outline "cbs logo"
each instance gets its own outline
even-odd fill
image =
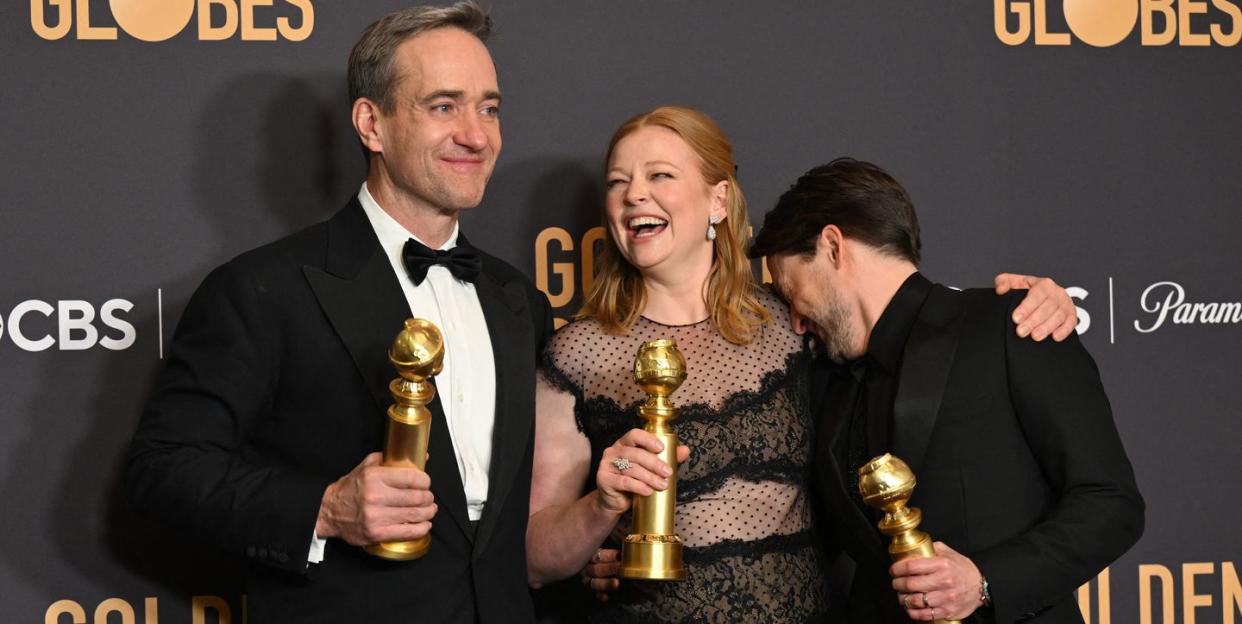
[[[246,41],[276,41],[281,38],[291,41],[303,41],[311,35],[314,27],[314,10],[310,0],[107,0],[115,26],[92,24],[92,0],[31,0],[31,25],[36,35],[47,40],[60,40],[74,30],[78,40],[118,40],[118,29],[139,40],[150,42],[164,41],[184,31],[192,19],[197,16],[197,37],[203,41],[219,41],[234,38],[240,31],[240,39]],[[269,21],[275,14],[275,26],[258,26],[256,20]]]
[[[1242,10],[1231,0],[1061,0],[1066,25],[1075,37],[1093,47],[1112,47],[1129,37],[1138,24],[1142,46],[1164,46],[1176,42],[1182,46],[1236,46],[1242,38]],[[1049,28],[1047,0],[994,0],[994,20],[996,36],[1005,44],[1015,46],[1026,43],[1034,32],[1035,45],[1066,46],[1071,44],[1071,34],[1066,32],[1051,32]]]
[[[133,307],[132,302],[122,299],[111,299],[100,306],[98,313],[90,302],[79,300],[60,300],[55,305],[41,300],[29,300],[18,303],[7,316],[7,327],[4,316],[0,314],[0,340],[6,336],[16,347],[29,352],[40,352],[55,346],[62,351],[87,350],[97,345],[116,351],[127,349],[135,343],[136,330],[133,324],[123,318]],[[103,336],[95,323],[97,317],[101,326],[113,331]],[[33,330],[27,323],[37,325]],[[54,319],[54,327],[48,327]]]

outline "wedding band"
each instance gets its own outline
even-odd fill
[[[922,600],[924,609],[925,608],[929,608],[930,606],[928,600],[927,595],[924,591],[922,594]]]
[[[612,464],[619,472],[623,472],[631,467],[630,461],[626,458],[623,457],[619,457],[612,460]]]

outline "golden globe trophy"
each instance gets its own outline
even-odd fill
[[[878,526],[881,533],[892,538],[887,550],[894,562],[913,557],[931,557],[935,555],[932,539],[926,532],[916,530],[921,521],[921,510],[907,507],[907,503],[912,494],[917,481],[913,472],[905,462],[886,452],[859,468],[859,490],[865,504],[885,512]],[[936,619],[937,624],[960,624],[959,620]]]
[[[390,382],[389,387],[394,402],[387,410],[388,419],[382,466],[414,467],[424,471],[432,415],[426,406],[435,397],[435,387],[427,381],[442,370],[445,343],[442,334],[434,324],[422,319],[408,319],[387,352],[389,360],[400,376]],[[378,543],[364,548],[371,554],[385,559],[401,561],[417,559],[425,554],[430,545],[430,534],[416,540]]]
[[[668,424],[678,416],[679,409],[673,406],[667,397],[681,385],[687,375],[685,362],[672,339],[647,341],[640,348],[634,366],[634,375],[637,382],[648,395],[648,399],[639,409],[639,415],[646,422],[644,430],[653,434],[663,443],[663,450],[658,456],[673,469],[666,490],[653,492],[650,496],[635,496],[633,504],[633,531],[624,539],[620,577],[631,579],[662,580],[682,580],[686,575],[682,562],[683,545],[674,528],[678,461],[677,456],[678,438]]]

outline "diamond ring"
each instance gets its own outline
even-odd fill
[[[612,460],[612,464],[619,472],[623,472],[631,467],[630,461],[626,458],[623,457],[619,457]]]

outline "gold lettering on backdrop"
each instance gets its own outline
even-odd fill
[[[273,5],[273,0],[241,0],[241,18],[242,40],[277,41],[277,29],[266,27],[262,28],[254,26],[254,12],[256,6],[269,6]]]
[[[57,601],[50,605],[45,613],[44,624],[137,624],[140,614],[142,624],[159,624],[159,606],[157,597],[146,597],[142,604],[143,612],[137,612],[131,602],[119,597],[104,599],[95,609],[91,620],[87,616],[88,610],[76,601],[65,599]],[[191,597],[191,624],[233,624],[230,603],[222,597],[206,595]],[[247,624],[246,597],[243,593],[241,597],[241,613],[240,624]],[[70,616],[67,621],[62,616]],[[175,621],[185,621],[181,617]]]
[[[164,41],[183,31],[194,14],[195,0],[161,0],[154,2],[147,0],[111,0],[110,4],[114,21],[128,34],[143,41],[154,42]]]
[[[208,610],[213,611],[219,624],[230,624],[232,619],[230,607],[224,599],[216,596],[193,596],[191,604],[192,612],[192,616],[191,620],[192,624],[206,624]]]
[[[566,318],[578,310],[561,310],[572,303],[576,295],[580,293],[584,296],[589,293],[593,283],[598,255],[607,234],[603,226],[592,227],[583,234],[581,239],[576,245],[572,234],[567,229],[553,226],[543,229],[534,239],[535,286],[546,295],[554,312],[561,315],[554,319],[554,325],[557,329],[567,323]],[[773,282],[765,257],[758,261],[759,279],[766,284]],[[752,228],[748,228],[748,235],[753,235]]]
[[[1071,32],[1079,39],[1094,47],[1109,47],[1121,42],[1133,31],[1139,15],[1138,4],[1135,0],[1064,0],[1064,14]]]
[[[1195,587],[1195,576],[1214,573],[1214,563],[1185,563],[1182,570],[1183,598],[1183,624],[1196,624],[1196,609],[1200,607],[1210,607],[1213,603],[1211,594],[1197,594]]]
[[[605,232],[603,226],[598,226],[590,229],[583,237],[581,246],[582,260],[582,277],[583,291],[584,295],[589,292],[593,284],[595,272],[595,264],[597,243],[603,240],[605,236]]]
[[[146,597],[144,601],[144,609],[145,613],[144,624],[158,624],[158,601],[156,597]],[[228,624],[222,621],[218,624]]]
[[[1142,7],[1140,12],[1141,20],[1140,24],[1142,32],[1141,41],[1143,46],[1162,46],[1171,43],[1177,35],[1177,18],[1173,5],[1174,0],[1141,0]],[[1158,11],[1163,19],[1164,31],[1155,31],[1155,15]]]
[[[1208,46],[1212,43],[1210,36],[1203,33],[1192,33],[1191,28],[1191,15],[1203,15],[1207,13],[1207,0],[1178,0],[1178,17],[1179,21],[1178,28],[1180,46]]]
[[[1031,5],[1028,1],[1010,3],[1005,0],[994,0],[994,26],[998,39],[1007,45],[1016,46],[1026,42],[1030,36],[1031,28]],[[1017,30],[1010,32],[1007,26],[1008,16],[1005,10],[1017,16]]]
[[[86,613],[83,607],[75,601],[65,599],[54,602],[45,613],[44,624],[64,624],[61,620],[61,615],[68,615],[72,618],[68,624],[87,624]]]
[[[34,32],[40,37],[46,40],[59,40],[68,34],[73,25],[71,0],[31,0],[31,25]],[[49,26],[46,21],[47,9],[55,6],[57,19],[55,26]]]
[[[198,0],[198,31],[199,39],[205,41],[216,41],[227,40],[237,31],[239,20],[238,6],[231,0]],[[212,23],[212,6],[220,6],[224,12],[224,24],[217,26]]]
[[[312,34],[315,22],[312,0],[93,0],[31,0],[30,24],[34,33],[45,40],[60,40],[76,28],[77,40],[116,41],[120,31],[140,41],[159,42],[167,40],[185,31],[194,17],[198,17],[197,38],[203,41],[220,41],[237,37],[244,41],[276,41],[282,38],[292,42],[304,41]],[[106,1],[115,25],[93,24],[91,14],[92,3],[97,7]],[[258,21],[274,12],[271,26],[259,26]],[[222,15],[222,22],[216,23],[212,18],[217,15]],[[49,24],[53,11],[56,19]]]
[[[1012,47],[1029,42],[1033,30],[1035,46],[1068,46],[1076,39],[1095,47],[1111,47],[1129,38],[1138,23],[1141,46],[1158,47],[1174,44],[1190,47],[1204,47],[1214,45],[1232,47],[1242,43],[1242,8],[1237,0],[993,0],[994,31],[999,41]],[[1050,30],[1049,11],[1055,12],[1059,4],[1070,32],[1054,32]]]
[[[1047,31],[1047,15],[1046,4],[1047,0],[1035,0],[1035,14],[1034,18],[1035,26],[1035,43],[1038,45],[1046,45],[1065,46],[1070,45],[1071,39],[1069,33],[1052,33]]]
[[[1094,579],[1097,589],[1098,607],[1096,611],[1097,617],[1093,620],[1091,616],[1091,598],[1090,594],[1091,580],[1084,584],[1077,590],[1077,598],[1082,618],[1086,624],[1111,624],[1111,606],[1110,569],[1106,568]]]
[[[555,312],[571,315],[577,310],[556,310],[571,304],[577,292],[587,293],[593,284],[597,245],[606,237],[602,225],[588,229],[576,247],[572,235],[568,230],[558,227],[545,228],[537,236],[534,243],[535,257],[535,281],[537,288],[545,294]],[[576,287],[575,266],[580,267],[580,282],[582,286],[580,292]],[[564,316],[554,319],[554,324],[557,329],[567,323]],[[566,255],[569,260],[559,260]],[[572,253],[577,250],[577,257]]]
[[[572,262],[557,262],[549,264],[549,249],[552,242],[559,243],[559,252],[569,252],[574,250],[573,239],[568,231],[559,227],[549,227],[540,232],[535,241],[535,269],[536,285],[548,298],[551,308],[559,308],[569,304],[574,295],[574,266]],[[554,294],[549,279],[554,275],[560,279],[560,289]]]
[[[1213,0],[1212,5],[1229,16],[1231,25],[1229,32],[1226,34],[1221,24],[1213,23],[1210,28],[1213,40],[1219,45],[1226,46],[1236,46],[1242,39],[1242,9],[1228,0]]]
[[[310,0],[285,0],[288,4],[301,9],[301,26],[297,28],[292,27],[292,20],[288,17],[282,16],[277,19],[277,29],[283,37],[290,41],[298,42],[306,40],[313,31],[315,22],[314,17],[314,10]]]
[[[1152,624],[1152,581],[1159,581],[1162,612],[1162,624],[1171,624],[1175,623],[1174,614],[1174,580],[1171,572],[1166,566],[1155,564],[1145,564],[1139,566],[1140,624]]]
[[[95,623],[108,622],[108,618],[113,614],[119,614],[121,618],[120,624],[136,624],[136,616],[133,608],[129,603],[122,599],[118,598],[110,598],[100,603],[97,607],[94,614]]]
[[[117,29],[114,27],[96,27],[91,25],[90,20],[90,0],[77,0],[76,15],[78,28],[76,37],[80,40],[115,40],[117,37]]]
[[[1222,577],[1222,598],[1223,624],[1235,624],[1235,613],[1242,613],[1242,585],[1239,581],[1239,577],[1232,562],[1223,562],[1221,567]]]

